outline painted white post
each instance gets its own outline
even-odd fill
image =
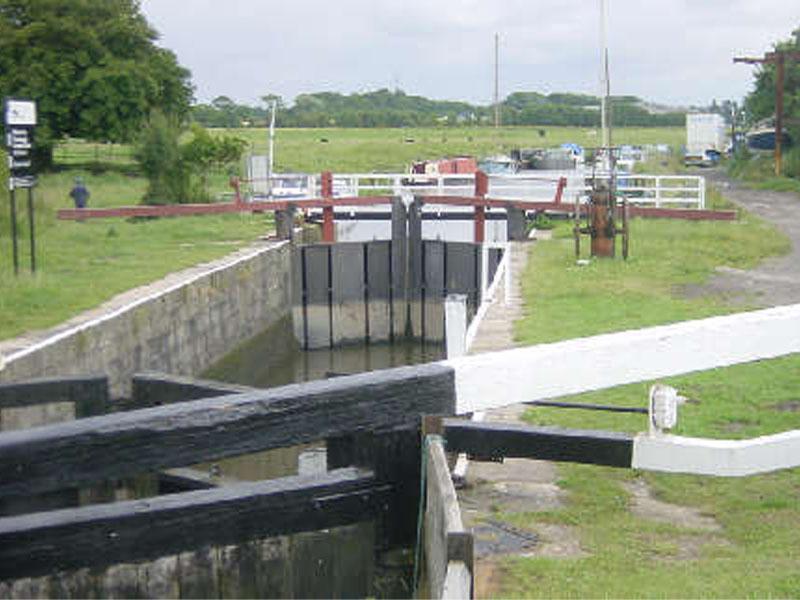
[[[437,195],[444,195],[444,176],[440,174],[437,174]]]
[[[512,244],[507,242],[504,252],[504,261],[505,265],[504,280],[504,305],[508,307],[511,303],[512,283]]]
[[[697,177],[698,192],[698,196],[699,208],[704,209],[705,207],[705,197],[706,185],[705,178],[701,176]]]
[[[657,175],[655,177],[655,204],[656,208],[660,207],[661,201],[661,177]]]
[[[463,294],[449,294],[445,300],[445,326],[446,354],[447,358],[454,358],[464,356],[466,352],[467,308],[466,306],[467,296]]]

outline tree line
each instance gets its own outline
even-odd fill
[[[375,91],[345,95],[333,92],[300,94],[290,106],[277,95],[264,95],[260,106],[239,104],[226,96],[220,96],[208,103],[194,105],[191,110],[192,119],[207,127],[229,128],[267,125],[269,117],[269,108],[273,102],[277,104],[280,125],[284,127],[399,127],[477,125],[493,124],[494,120],[494,107],[455,101],[434,100],[396,90],[382,89]],[[504,99],[500,104],[501,122],[507,125],[552,125],[593,127],[599,124],[600,98],[590,95],[566,93],[541,94],[536,92],[516,92]],[[610,103],[614,123],[619,126],[679,126],[685,123],[685,111],[676,111],[656,114],[647,109],[639,98],[632,96],[613,96]]]

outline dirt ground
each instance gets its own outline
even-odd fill
[[[726,198],[743,207],[752,213],[777,226],[792,241],[792,249],[787,255],[766,260],[755,268],[747,271],[723,266],[719,267],[715,276],[705,284],[687,289],[686,293],[691,296],[721,295],[731,302],[766,307],[791,304],[800,302],[800,194],[749,189],[727,177],[720,168],[702,172]]]

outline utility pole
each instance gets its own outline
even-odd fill
[[[499,34],[495,33],[495,54],[494,77],[494,124],[495,128],[499,128],[500,124],[500,115],[499,92]]]
[[[800,52],[791,51],[775,50],[776,51],[766,53],[762,58],[742,57],[734,57],[733,63],[758,64],[774,64],[776,72],[775,75],[775,111],[776,115],[775,120],[775,149],[774,153],[775,165],[775,172],[776,176],[781,176],[783,125],[783,107],[785,62],[787,58],[791,60],[800,61]]]

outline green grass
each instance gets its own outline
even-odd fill
[[[559,485],[570,493],[565,508],[545,513],[500,514],[515,525],[534,527],[537,522],[557,523],[576,527],[582,547],[589,555],[582,558],[511,558],[503,561],[502,597],[798,597],[800,593],[800,469],[740,479],[645,473],[582,465],[559,465]],[[764,257],[785,252],[789,244],[770,227],[750,217],[739,223],[696,223],[635,220],[632,225],[632,259],[593,261],[588,267],[575,267],[570,234],[562,225],[553,242],[536,243],[523,284],[527,313],[516,325],[517,340],[527,343],[545,342],[719,314],[733,310],[723,297],[686,298],[683,286],[705,282],[716,265],[748,268]],[[693,401],[681,407],[677,434],[718,438],[743,438],[800,428],[800,412],[789,410],[800,397],[800,355],[672,378],[665,381]],[[698,508],[721,523],[722,532],[707,533],[676,525],[660,524],[634,517],[629,510],[630,497],[623,484],[642,477],[660,500]],[[636,432],[646,430],[646,418],[638,415],[537,408],[526,412],[528,422],[545,425]],[[646,406],[648,382],[577,396],[573,401],[628,406]]]
[[[782,192],[791,192],[800,194],[800,149],[795,148],[789,151],[783,156],[782,175],[776,176],[774,170],[775,166],[773,155],[769,153],[746,153],[728,161],[728,170],[730,174],[743,182],[752,189],[768,190]]]
[[[0,340],[29,331],[53,326],[84,310],[94,307],[118,293],[158,279],[173,271],[223,256],[272,229],[272,218],[254,215],[232,215],[141,220],[94,220],[81,223],[55,220],[55,210],[73,206],[68,194],[76,174],[83,175],[91,191],[90,206],[113,206],[138,204],[146,184],[142,178],[123,175],[112,171],[97,175],[84,171],[64,171],[40,176],[40,184],[34,191],[36,220],[37,274],[29,274],[27,199],[24,191],[18,191],[21,264],[20,277],[13,275],[7,200],[0,212]]]
[[[517,148],[544,147],[556,146],[566,142],[574,142],[591,148],[600,145],[597,129],[545,126],[541,127],[504,127],[497,130],[490,127],[366,129],[277,129],[275,139],[275,168],[277,172],[319,172],[323,170],[338,172],[405,171],[413,160],[438,158],[463,154],[481,157]],[[644,144],[666,143],[672,146],[679,145],[685,135],[683,127],[669,128],[621,128],[615,131],[615,143]],[[247,140],[255,152],[266,153],[267,134],[264,129],[223,130]],[[539,129],[545,132],[544,136],[539,135]]]
[[[746,215],[736,222],[695,222],[634,219],[631,224],[630,260],[592,260],[588,266],[576,266],[571,229],[563,224],[555,231],[553,242],[538,244],[531,256],[524,284],[526,316],[515,324],[517,340],[528,343],[537,343],[703,317],[733,311],[724,299],[704,296],[693,299],[683,297],[682,287],[704,282],[717,266],[749,268],[766,256],[788,252],[789,244],[785,238],[774,234],[773,228],[754,217]],[[584,255],[588,252],[588,237],[582,239]]]

